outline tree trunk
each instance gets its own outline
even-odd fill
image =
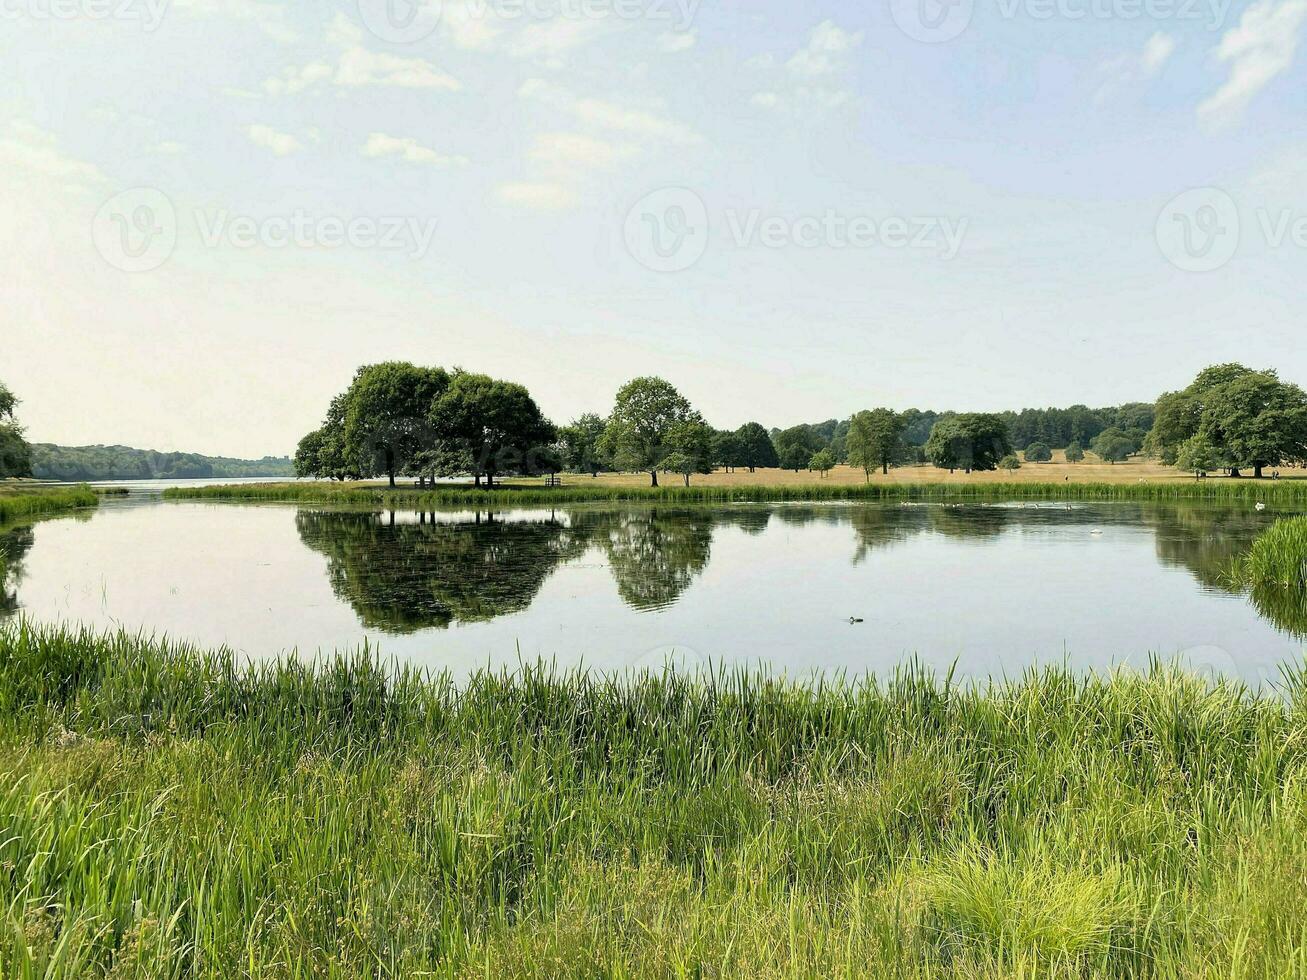
[[[479,473],[474,473],[474,487],[479,489],[481,485],[481,477]]]
[[[656,488],[659,486],[658,479],[657,470],[655,469],[650,471],[651,479],[651,487]]]
[[[883,475],[888,475],[888,463],[883,461],[882,464],[882,471]]]
[[[686,488],[690,487],[691,483],[689,474],[684,474],[684,481]]]
[[[1236,479],[1242,478],[1242,475],[1238,467],[1230,467],[1230,477]]]
[[[1254,478],[1259,480],[1263,478],[1263,468],[1262,464],[1254,464]]]

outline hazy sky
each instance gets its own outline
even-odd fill
[[[986,409],[1150,399],[1213,361],[1239,359],[1307,383],[1307,68],[1297,49],[1307,24],[1307,0],[893,0],[865,4],[744,0],[459,0],[413,9],[403,0],[277,4],[235,0],[0,0],[0,377],[19,394],[30,439],[248,455],[289,453],[361,362],[391,359],[464,367],[526,383],[556,422],[609,407],[616,387],[638,373],[666,375],[718,426],[795,424],[879,405]]]

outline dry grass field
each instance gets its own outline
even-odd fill
[[[928,464],[893,468],[887,476],[876,472],[870,478],[873,483],[919,484],[924,483],[1055,483],[1060,482],[1097,483],[1178,482],[1193,481],[1193,476],[1163,465],[1155,459],[1136,457],[1117,464],[1104,463],[1090,453],[1082,463],[1066,463],[1063,451],[1056,450],[1050,463],[1024,463],[1020,470],[967,473],[942,471]],[[698,486],[747,486],[810,485],[817,483],[830,483],[838,485],[863,484],[867,478],[861,469],[840,465],[823,478],[807,469],[798,472],[769,469],[752,472],[741,470],[693,476],[692,484]],[[602,474],[594,479],[565,473],[562,478],[564,485],[648,486],[648,474]],[[1280,470],[1284,479],[1307,478],[1307,470],[1284,467]],[[670,474],[660,477],[660,483],[669,486],[681,485],[682,477]],[[1210,479],[1223,479],[1214,472]]]

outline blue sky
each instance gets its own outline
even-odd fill
[[[5,351],[0,376],[19,393],[32,439],[251,455],[289,452],[361,362],[392,358],[465,367],[525,382],[555,421],[608,408],[617,386],[638,373],[668,376],[717,424],[810,422],[874,406],[991,409],[1148,399],[1185,383],[1206,363],[1237,358],[1307,382],[1301,335],[1307,296],[1307,85],[1299,44],[1307,25],[1307,0],[951,0],[897,0],[869,5],[673,0],[453,0],[412,10],[401,0],[285,5],[241,0],[0,0],[0,238],[11,266],[0,286]]]

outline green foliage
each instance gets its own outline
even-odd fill
[[[1030,444],[1026,449],[1024,454],[1026,462],[1048,462],[1052,460],[1052,450],[1047,444],[1040,442],[1036,442]]]
[[[1255,539],[1248,553],[1238,565],[1238,578],[1249,587],[1267,586],[1298,591],[1300,594],[1307,590],[1307,517],[1292,517],[1278,520]]]
[[[1009,454],[1002,459],[999,464],[1000,469],[1011,471],[1020,469],[1022,465],[1021,460],[1014,454]]]
[[[1113,464],[1126,459],[1139,448],[1137,442],[1121,430],[1110,427],[1093,440],[1092,447],[1094,453],[1101,459]]]
[[[738,433],[721,430],[717,430],[712,433],[711,462],[715,468],[722,468],[729,471],[745,465],[745,451],[744,444]]]
[[[814,428],[808,425],[801,425],[773,433],[772,438],[780,468],[797,471],[806,467],[809,461],[815,453],[826,447],[826,443]]]
[[[999,416],[991,414],[972,413],[946,417],[937,422],[925,447],[927,457],[935,467],[951,470],[962,469],[966,471],[993,471],[1002,459],[1013,452],[1006,425]]]
[[[525,387],[477,374],[457,371],[444,392],[430,405],[428,419],[439,440],[460,446],[467,454],[472,473],[477,477],[485,476],[489,487],[500,474],[534,474],[556,471],[554,457],[544,451],[556,437],[555,429],[545,418]]]
[[[326,658],[315,669],[294,658],[268,663],[145,641],[142,637],[0,626],[0,869],[0,975],[31,978],[436,977],[884,976],[909,978],[1297,976],[1301,968],[1307,798],[1297,774],[1307,769],[1307,698],[1300,668],[1289,672],[1285,690],[1264,696],[1157,665],[1146,672],[1093,676],[1053,667],[987,686],[959,686],[910,666],[888,678],[803,684],[742,669],[699,678],[667,671],[611,678],[529,664],[516,673],[436,677],[362,653]]]
[[[657,486],[657,471],[664,457],[674,450],[667,444],[673,428],[683,423],[702,424],[702,419],[675,387],[661,378],[645,377],[632,380],[617,392],[616,402],[607,424],[602,443],[604,452],[610,455],[619,469],[650,472],[652,486]]]
[[[600,449],[606,422],[596,414],[588,413],[559,430],[560,452],[562,463],[568,471],[595,475],[610,468],[611,462]]]
[[[1074,441],[1066,447],[1065,454],[1065,458],[1068,463],[1078,463],[1083,461],[1085,457],[1085,452],[1083,447],[1079,441]]]
[[[1208,438],[1200,433],[1182,443],[1176,456],[1174,463],[1177,467],[1197,473],[1203,473],[1221,466],[1221,457],[1218,451]]]
[[[851,419],[846,440],[846,451],[849,464],[863,469],[868,479],[873,471],[878,468],[887,475],[889,466],[898,462],[903,452],[903,433],[906,423],[904,417],[886,408],[879,408],[874,410],[857,412]]]
[[[343,425],[344,447],[348,459],[368,475],[379,473],[387,475],[393,487],[396,475],[406,471],[421,451],[433,443],[430,415],[433,404],[450,386],[450,376],[441,368],[422,368],[406,362],[386,362],[360,368],[345,395]]]
[[[776,448],[767,430],[758,422],[751,422],[742,426],[736,433],[741,445],[740,465],[748,468],[751,473],[760,468],[779,468],[780,461]]]
[[[0,479],[31,476],[33,471],[31,448],[23,438],[23,431],[17,422],[15,414],[18,400],[4,384],[0,381]]]
[[[1162,395],[1157,404],[1156,423],[1148,438],[1148,449],[1170,465],[1177,464],[1183,445],[1200,434],[1220,458],[1235,473],[1242,467],[1251,467],[1259,477],[1265,467],[1301,462],[1307,458],[1307,394],[1298,386],[1280,381],[1275,371],[1254,371],[1238,364],[1222,364],[1204,370],[1186,390]]]
[[[814,455],[809,462],[808,468],[813,471],[818,472],[823,479],[828,473],[836,464],[835,456],[831,449],[823,449]]]
[[[292,461],[283,457],[266,457],[256,460],[207,456],[189,453],[166,453],[120,446],[92,446],[68,447],[37,443],[32,445],[33,474],[36,478],[69,482],[117,480],[244,478],[255,477],[282,478],[296,475]]]

